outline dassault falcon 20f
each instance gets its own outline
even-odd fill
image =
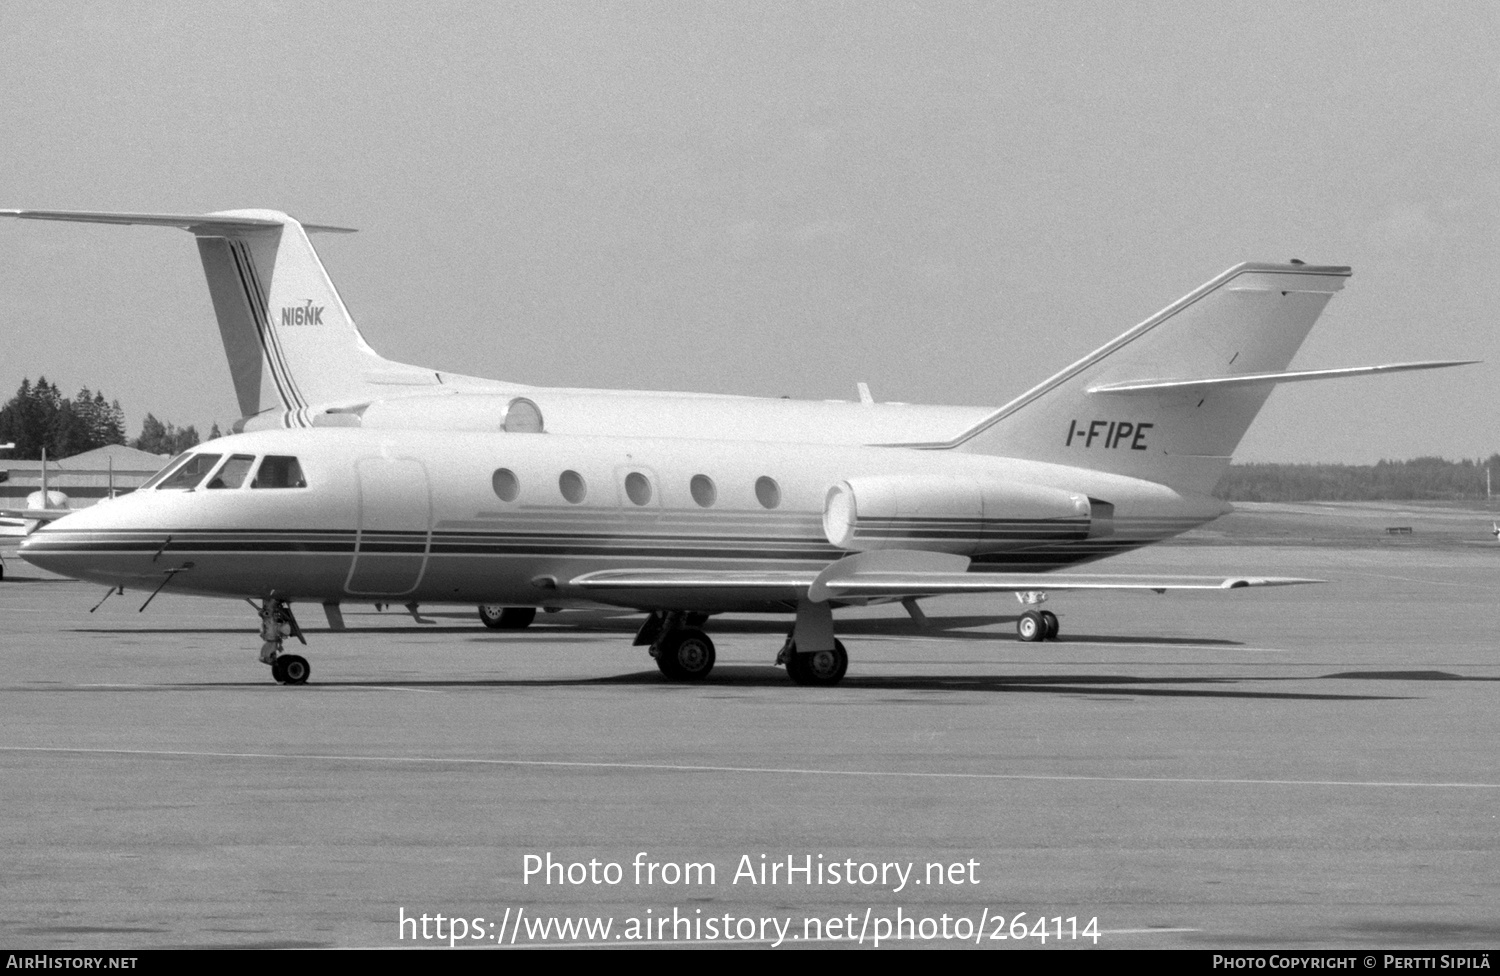
[[[332,426],[242,433],[195,447],[131,495],[61,518],[30,535],[20,554],[41,567],[119,587],[237,596],[260,602],[263,660],[281,683],[302,683],[311,670],[304,656],[285,653],[284,640],[302,636],[291,606],[321,603],[333,628],[342,626],[341,602],[478,603],[530,615],[538,608],[606,604],[647,614],[637,638],[672,680],[702,680],[713,667],[716,652],[704,626],[715,612],[790,613],[794,623],[776,659],[799,684],[832,685],[844,676],[849,656],[835,636],[834,609],[899,599],[915,614],[916,600],[944,594],[1010,592],[1029,605],[1017,624],[1023,641],[1057,637],[1058,617],[1037,607],[1050,591],[1221,589],[1313,582],[1287,578],[1088,575],[1067,569],[1185,532],[1229,510],[1211,494],[1243,435],[1275,384],[1453,364],[1436,362],[1287,372],[1292,355],[1350,270],[1294,264],[1240,264],[949,439],[869,446],[670,436],[591,436],[534,430],[440,431]]]

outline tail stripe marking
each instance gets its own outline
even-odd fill
[[[267,301],[268,289],[263,288],[252,255],[247,246],[242,244],[245,269],[251,284],[251,293],[254,297],[259,329],[266,338],[278,358],[285,382],[292,395],[291,405],[299,410],[306,407],[307,403],[294,380],[284,351],[281,346],[278,335],[273,326]]]
[[[306,426],[303,413],[306,403],[293,381],[278,339],[270,324],[269,314],[251,256],[245,243],[239,240],[230,240],[230,247],[251,314],[275,384],[283,402],[292,408],[286,413],[289,427],[295,418],[297,426]]]

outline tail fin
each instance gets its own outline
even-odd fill
[[[1326,304],[1351,274],[1349,267],[1294,264],[1243,264],[1236,266],[1016,399],[948,444],[915,446],[956,449],[1081,467],[1158,482],[1184,493],[1210,494],[1230,461],[1232,453],[1276,384],[1465,365],[1475,361],[1428,361],[1286,372],[1287,367]]]
[[[20,210],[0,212],[3,216],[98,223],[172,226],[195,234],[243,419],[268,411],[280,414],[275,422],[304,427],[312,423],[309,408],[320,404],[356,403],[367,400],[383,386],[431,386],[443,381],[434,371],[384,360],[365,342],[306,236],[308,232],[352,232],[346,228],[302,224],[281,212],[266,210],[239,210],[199,215]]]
[[[945,447],[1088,468],[1164,483],[1182,492],[1208,494],[1214,489],[1232,454],[1276,382],[1295,376],[1315,378],[1314,374],[1283,374],[1321,311],[1351,273],[1347,267],[1245,263],[1231,269],[1009,403]]]

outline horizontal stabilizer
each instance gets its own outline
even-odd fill
[[[5,508],[0,508],[0,519],[17,520],[32,523],[43,523],[53,521],[73,513],[75,509],[58,509],[24,508],[15,509]]]
[[[237,229],[241,230],[283,227],[285,221],[272,218],[253,217],[239,214],[190,214],[29,210],[0,210],[0,216],[29,219],[127,225],[145,225],[174,227],[200,234],[212,232],[214,228]],[[306,232],[354,233],[354,229],[328,225],[300,224]]]
[[[1090,394],[1135,394],[1168,391],[1185,391],[1202,388],[1223,388],[1308,381],[1407,371],[1443,368],[1473,364],[1478,360],[1462,361],[1427,361],[1311,370],[1272,372],[1190,379],[1148,379],[1107,383],[1091,386],[1085,391]]]

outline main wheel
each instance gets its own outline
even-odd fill
[[[310,666],[308,661],[299,655],[280,655],[276,663],[281,665],[282,681],[289,685],[300,685],[306,683],[310,675]]]
[[[1045,626],[1045,640],[1055,640],[1058,635],[1060,627],[1058,617],[1053,613],[1049,611],[1041,611],[1041,615]]]
[[[786,666],[788,675],[794,683],[806,686],[821,686],[826,687],[836,685],[845,675],[848,665],[848,656],[843,644],[836,639],[834,649],[807,653],[796,652],[795,646],[787,658]]]
[[[668,679],[678,681],[698,681],[703,679],[711,672],[716,660],[716,652],[712,640],[703,632],[695,628],[684,628],[671,632],[658,646],[656,659],[659,669]]]
[[[274,680],[279,683],[286,683],[285,666],[286,656],[282,655],[275,658],[271,663],[271,672]]]
[[[1034,610],[1028,610],[1021,615],[1017,622],[1017,630],[1019,639],[1024,642],[1035,642],[1045,640],[1047,627],[1041,612]]]
[[[479,617],[486,627],[493,629],[524,629],[532,623],[536,615],[536,607],[505,607],[498,605],[479,605],[478,610]]]

